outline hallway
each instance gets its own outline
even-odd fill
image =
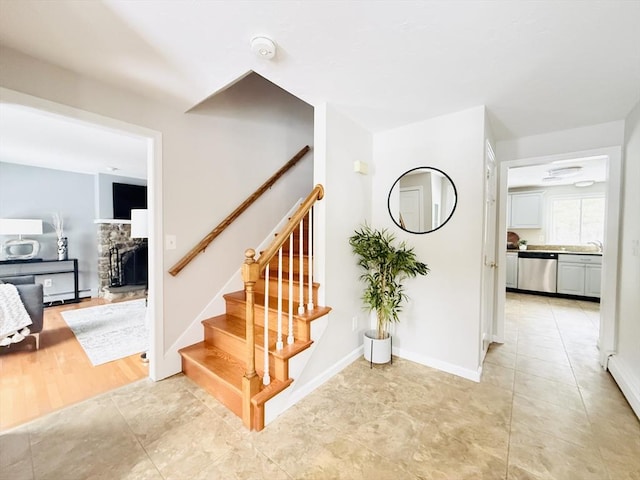
[[[640,424],[609,375],[598,367],[596,346],[599,304],[508,293],[506,344],[491,347],[480,384],[398,358],[392,365],[376,366],[372,371],[363,359],[356,361],[259,432],[247,432],[237,418],[181,374],[156,384],[146,379],[64,409],[5,433],[0,438],[0,479],[113,479],[331,479],[402,480],[406,479],[623,480],[640,479]]]

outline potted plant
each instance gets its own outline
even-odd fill
[[[527,248],[527,240],[523,239],[521,240],[519,240],[518,245],[520,250],[526,250]]]
[[[364,339],[365,346],[364,351],[365,358],[373,363],[388,363],[391,358],[391,338],[389,332],[389,324],[400,321],[397,313],[401,312],[403,304],[408,298],[404,291],[402,281],[408,278],[427,274],[429,270],[428,266],[418,260],[413,248],[407,247],[405,241],[395,246],[395,236],[385,229],[377,230],[364,225],[348,239],[353,251],[359,258],[358,263],[364,271],[360,278],[366,285],[362,298],[366,310],[370,312],[375,311],[378,329],[365,332]]]

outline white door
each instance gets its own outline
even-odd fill
[[[424,216],[422,211],[423,199],[422,189],[415,187],[401,187],[400,192],[400,223],[406,229],[413,232],[424,232],[424,227],[423,220]]]
[[[484,230],[483,247],[484,265],[482,283],[481,336],[481,354],[480,363],[483,361],[493,336],[493,329],[495,297],[496,239],[496,208],[497,188],[495,156],[489,142],[486,142],[485,167],[484,210]]]

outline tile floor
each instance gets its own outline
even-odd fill
[[[480,384],[399,359],[391,366],[379,366],[371,370],[363,360],[358,360],[260,432],[246,432],[236,418],[181,374],[155,384],[146,379],[49,415],[0,436],[0,478],[13,480],[156,479],[414,479],[613,480],[640,479],[640,424],[609,375],[598,367],[596,347],[598,304],[510,294],[507,304],[506,344],[490,348]]]

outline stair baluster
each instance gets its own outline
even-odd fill
[[[303,237],[304,227],[304,217],[300,220],[299,229],[299,294],[299,299],[298,314],[303,315],[305,311],[304,304],[304,274],[303,261],[304,241]]]
[[[283,350],[282,324],[282,247],[279,248],[278,255],[278,286],[277,309],[277,337],[276,350]]]
[[[289,237],[289,276],[288,280],[289,284],[288,303],[288,331],[287,344],[290,345],[294,343],[293,326],[293,267],[294,263],[293,260],[294,256],[293,245],[293,231]]]
[[[308,269],[308,301],[307,308],[310,312],[314,309],[313,296],[313,264],[312,257],[313,248],[312,250],[313,227],[313,220],[312,215],[313,207],[309,210],[308,220],[308,252],[309,256]]]

